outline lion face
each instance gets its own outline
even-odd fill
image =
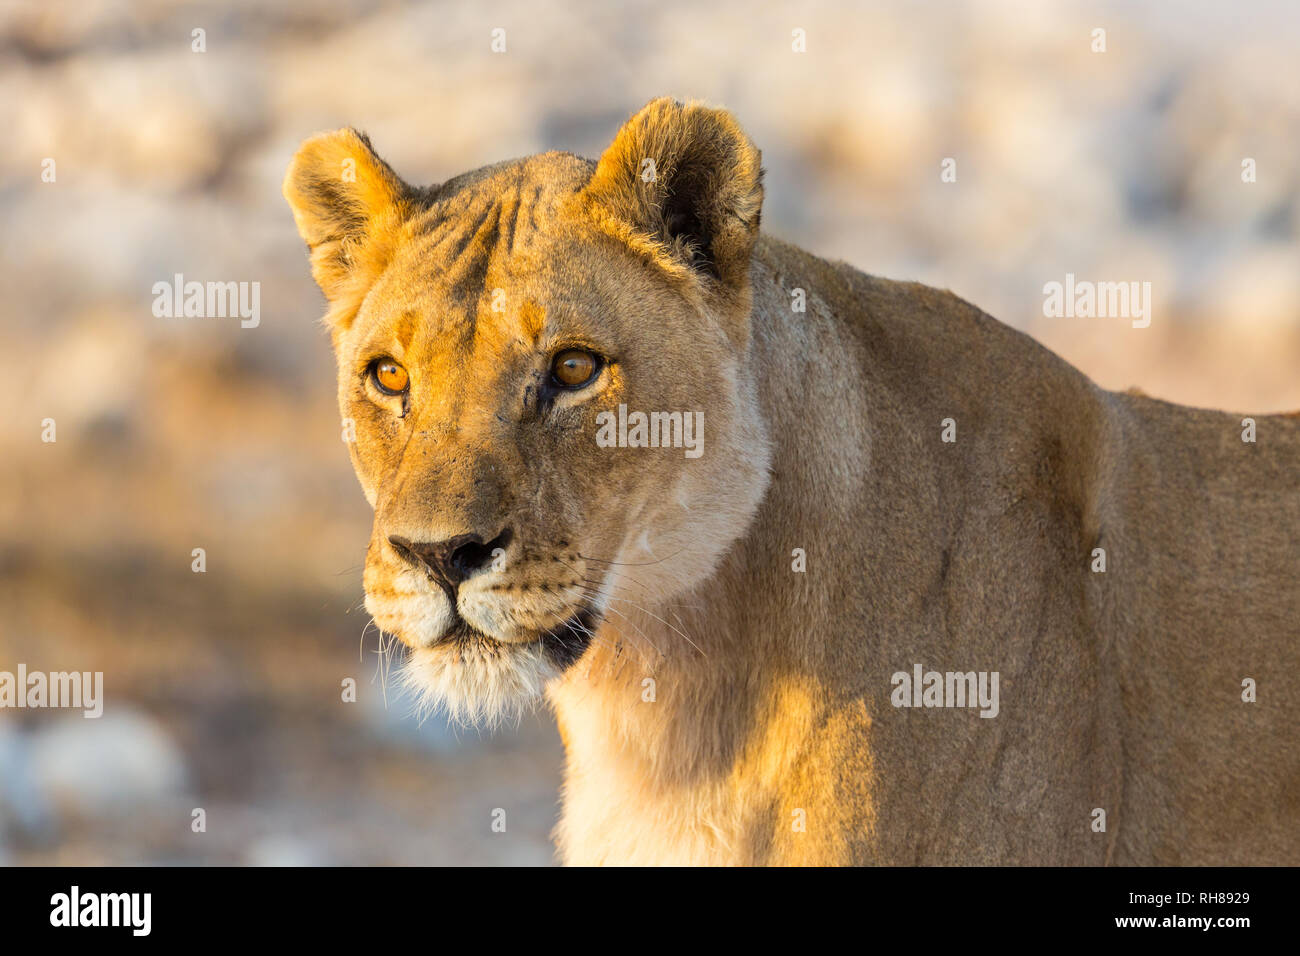
[[[410,649],[407,677],[461,719],[495,718],[538,696],[548,682],[572,666],[630,605],[649,606],[681,593],[705,578],[746,527],[766,487],[767,441],[746,367],[749,297],[748,264],[762,200],[757,153],[725,113],[657,100],[630,121],[598,164],[555,153],[490,167],[423,190],[405,185],[351,129],[304,143],[289,170],[284,189],[312,255],[314,275],[330,301],[329,322],[338,359],[340,412],[353,429],[352,462],[375,515],[364,574],[367,611]]]

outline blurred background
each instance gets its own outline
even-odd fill
[[[164,2],[9,0],[0,5],[0,314],[0,669],[104,671],[106,706],[99,721],[56,710],[0,710],[0,863],[548,863],[563,753],[545,712],[489,736],[419,720],[382,677],[377,636],[359,602],[369,516],[341,439],[322,303],[279,185],[297,143],[319,129],[357,125],[408,181],[433,182],[490,162],[553,148],[596,157],[628,114],[656,95],[700,98],[733,110],[762,150],[768,174],[765,230],[871,273],[944,286],[1042,341],[1105,386],[1256,414],[1300,407],[1300,6],[1290,0],[1209,4],[1148,2],[631,3]],[[1144,330],[1118,319],[1043,319],[1043,285],[1070,272],[1082,279],[1151,281],[1154,321]],[[155,318],[152,285],[179,272],[190,280],[260,282],[262,320]],[[955,158],[957,182],[940,182],[940,163]],[[341,681],[357,680],[357,702],[343,702]],[[191,832],[193,809],[206,810],[206,832]],[[206,550],[206,572],[191,571],[195,547]],[[506,810],[506,833],[491,830],[494,809]],[[55,419],[57,441],[41,441],[45,418]],[[493,29],[504,28],[505,52],[491,51]],[[1243,160],[1254,160],[1255,182],[1242,182]]]

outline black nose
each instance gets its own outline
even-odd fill
[[[458,585],[488,565],[497,549],[505,550],[510,543],[511,532],[507,529],[487,543],[478,534],[463,534],[435,543],[414,542],[396,535],[389,537],[389,542],[397,553],[414,566],[424,568],[453,595]]]

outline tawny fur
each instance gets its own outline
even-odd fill
[[[491,167],[421,190],[405,185],[352,130],[316,137],[295,158],[284,187],[329,303],[343,414],[357,423],[353,462],[377,517],[366,568],[367,605],[380,625],[413,647],[417,681],[461,717],[489,718],[547,687],[568,752],[558,850],[567,863],[914,863],[1183,864],[1300,863],[1300,586],[1300,420],[1257,414],[1257,442],[1241,441],[1242,417],[1105,391],[1031,340],[944,291],[873,278],[759,234],[759,153],[726,112],[658,99],[627,123],[598,164],[557,152]],[[433,541],[468,531],[488,537],[514,529],[506,565],[462,584],[456,609],[490,639],[488,654],[460,660],[437,640],[451,614],[445,597],[398,562],[387,536]],[[667,449],[597,449],[595,415],[623,403],[631,409],[704,411],[706,453],[696,461]],[[1000,713],[891,707],[892,673],[925,669],[1000,672]],[[542,412],[528,402],[553,350],[579,341],[613,359],[597,385]],[[593,644],[567,671],[548,666],[534,639],[586,600],[604,613]],[[376,355],[397,358],[412,374],[409,408],[367,392],[363,370]],[[1243,679],[1258,682],[1258,702],[1242,702]],[[956,421],[957,442],[941,442],[942,420]],[[1106,572],[1090,571],[1094,548],[1106,551]],[[791,310],[794,290],[805,290],[807,311]],[[793,550],[806,552],[806,572],[792,570]],[[356,182],[338,175],[351,158]]]

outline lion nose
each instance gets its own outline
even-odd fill
[[[397,535],[390,536],[389,541],[395,552],[413,566],[427,569],[449,592],[453,592],[462,582],[487,566],[498,549],[504,551],[510,543],[511,532],[507,529],[488,542],[476,534],[463,534],[437,542],[414,542]]]

